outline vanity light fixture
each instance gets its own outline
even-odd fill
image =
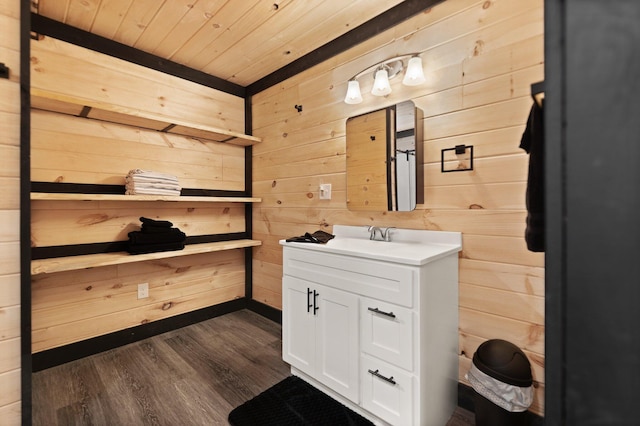
[[[372,87],[371,94],[375,96],[385,96],[392,92],[390,85],[388,71],[383,68],[379,68],[375,73],[375,79]]]
[[[425,82],[425,78],[422,65],[422,59],[418,56],[414,56],[409,59],[406,72],[402,83],[407,86],[414,86],[419,85]]]
[[[425,78],[422,66],[422,58],[417,54],[408,54],[391,58],[367,68],[357,74],[350,79],[349,78],[347,91],[344,102],[348,104],[357,104],[362,102],[363,100],[358,79],[367,74],[373,72],[374,82],[370,93],[375,96],[385,96],[392,92],[390,81],[404,70],[404,61],[407,60],[407,67],[402,83],[408,86],[415,86],[425,82]]]
[[[360,89],[359,82],[354,78],[353,80],[349,80],[348,85],[347,93],[344,102],[348,104],[357,104],[362,102],[363,100]]]

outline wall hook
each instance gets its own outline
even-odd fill
[[[8,79],[9,77],[9,68],[5,66],[5,64],[4,63],[0,63],[0,78],[4,78]]]
[[[297,105],[297,103],[294,107],[298,112],[302,112],[303,108],[303,106],[301,105]]]
[[[545,95],[545,84],[544,79],[543,81],[532,84],[531,85],[531,94],[534,100],[538,105],[538,106],[542,108]]]

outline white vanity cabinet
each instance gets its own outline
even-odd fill
[[[392,242],[370,241],[366,228],[335,225],[334,229],[335,239],[323,244],[281,242],[283,248],[283,359],[292,366],[292,372],[320,388],[344,404],[379,424],[440,426],[446,424],[457,404],[458,361],[458,252],[461,248],[460,233],[416,230],[394,230]]]

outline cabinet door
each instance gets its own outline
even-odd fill
[[[358,377],[359,369],[359,329],[358,296],[346,292],[323,286],[317,286],[317,312],[316,319],[317,359],[316,378],[324,384],[354,402],[359,404],[359,381]]]
[[[313,306],[309,307],[313,302],[313,287],[314,283],[306,282],[300,279],[284,275],[283,280],[283,308],[282,312],[283,352],[283,360],[308,374],[312,375],[315,367],[315,322]]]

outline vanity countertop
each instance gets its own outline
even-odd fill
[[[395,228],[391,229],[391,241],[374,241],[369,239],[370,234],[366,226],[356,226],[334,225],[333,230],[335,238],[324,244],[279,241],[282,246],[294,246],[303,249],[397,263],[411,265],[423,265],[461,250],[461,232],[418,230]]]

